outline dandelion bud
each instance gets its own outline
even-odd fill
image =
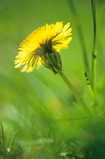
[[[47,53],[46,54],[42,56],[42,64],[46,67],[48,68],[56,74],[57,74],[57,71],[55,70],[59,69],[62,70],[62,63],[60,54],[58,52],[54,51],[55,52],[49,53],[51,54]]]

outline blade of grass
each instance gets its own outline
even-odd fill
[[[4,133],[3,126],[1,122],[1,128],[2,136],[2,140],[3,144],[2,145],[3,150],[5,150],[5,144]]]
[[[88,60],[87,53],[85,45],[84,40],[82,29],[79,21],[78,14],[76,10],[72,0],[68,0],[70,9],[72,12],[76,23],[77,29],[77,30],[79,37],[82,49],[83,57],[84,61],[85,69],[88,74],[89,76],[90,74],[89,65]]]
[[[14,141],[16,137],[18,131],[18,129],[15,133],[11,144],[7,151],[10,152],[14,144]]]
[[[90,83],[89,79],[86,72],[85,71],[85,76],[88,87],[90,94],[94,102],[96,102],[96,98],[91,86]]]
[[[94,35],[93,49],[92,65],[92,87],[94,92],[95,92],[96,82],[96,71],[97,57],[97,50],[96,37],[96,9],[95,0],[91,0],[92,10],[93,17],[93,21]]]

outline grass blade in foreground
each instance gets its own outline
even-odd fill
[[[4,151],[5,149],[5,144],[4,133],[3,126],[1,122],[1,126],[2,136],[2,143],[3,141],[2,147]]]

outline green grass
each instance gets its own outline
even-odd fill
[[[96,14],[97,36],[97,59],[96,82],[96,91],[97,103],[94,104],[86,82],[84,74],[86,70],[85,69],[81,43],[78,34],[77,25],[73,13],[70,9],[69,2],[64,0],[43,1],[30,0],[32,1],[24,0],[12,0],[0,1],[0,119],[1,123],[0,134],[0,159],[6,158],[49,159],[63,159],[68,156],[76,157],[77,156],[81,159],[94,159],[104,158],[104,153],[105,141],[104,137],[105,131],[105,75],[105,32],[105,15],[104,11],[105,3],[104,1],[96,1]],[[48,23],[49,24],[54,23],[57,21],[63,21],[65,25],[70,20],[72,29],[73,29],[72,34],[73,39],[69,45],[68,50],[61,50],[60,54],[62,58],[63,68],[65,74],[82,97],[95,117],[91,118],[88,118],[85,112],[81,107],[60,77],[59,75],[55,75],[43,66],[36,70],[36,69],[31,73],[20,73],[20,69],[14,69],[14,63],[15,57],[17,54],[20,43],[34,30]],[[86,48],[90,71],[92,73],[92,61],[93,39],[93,27],[91,1],[75,0],[73,2],[77,12],[83,34],[84,42]],[[92,74],[90,72],[90,81],[91,81]]]

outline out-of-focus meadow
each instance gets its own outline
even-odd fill
[[[85,102],[91,109],[92,101],[85,78],[84,74],[86,70],[85,69],[82,47],[78,33],[76,20],[70,6],[70,0],[27,0],[0,0],[0,120],[1,124],[0,133],[0,154],[1,158],[18,158],[57,159],[70,158],[70,155],[78,156],[80,158],[86,158],[83,147],[91,147],[95,144],[94,134],[96,131],[88,121],[85,121],[85,125],[81,119],[85,117],[85,112],[78,104],[76,100],[59,75],[55,75],[48,69],[43,66],[38,69],[30,73],[21,73],[19,69],[14,69],[14,61],[17,54],[20,43],[33,31],[39,27],[43,26],[47,23],[50,24],[55,23],[58,21],[63,21],[64,25],[68,22],[71,22],[73,40],[70,43],[68,49],[59,51],[62,58],[63,70],[68,78],[83,98]],[[96,13],[97,35],[97,72],[96,77],[97,99],[100,105],[98,109],[100,116],[105,113],[105,1],[96,0]],[[73,0],[73,1],[79,20],[83,34],[84,41],[88,58],[90,73],[92,70],[93,33],[93,25],[91,1],[89,0]],[[100,133],[96,136],[103,142],[103,137]],[[100,123],[98,118],[93,122]],[[89,151],[91,155],[90,148]]]

